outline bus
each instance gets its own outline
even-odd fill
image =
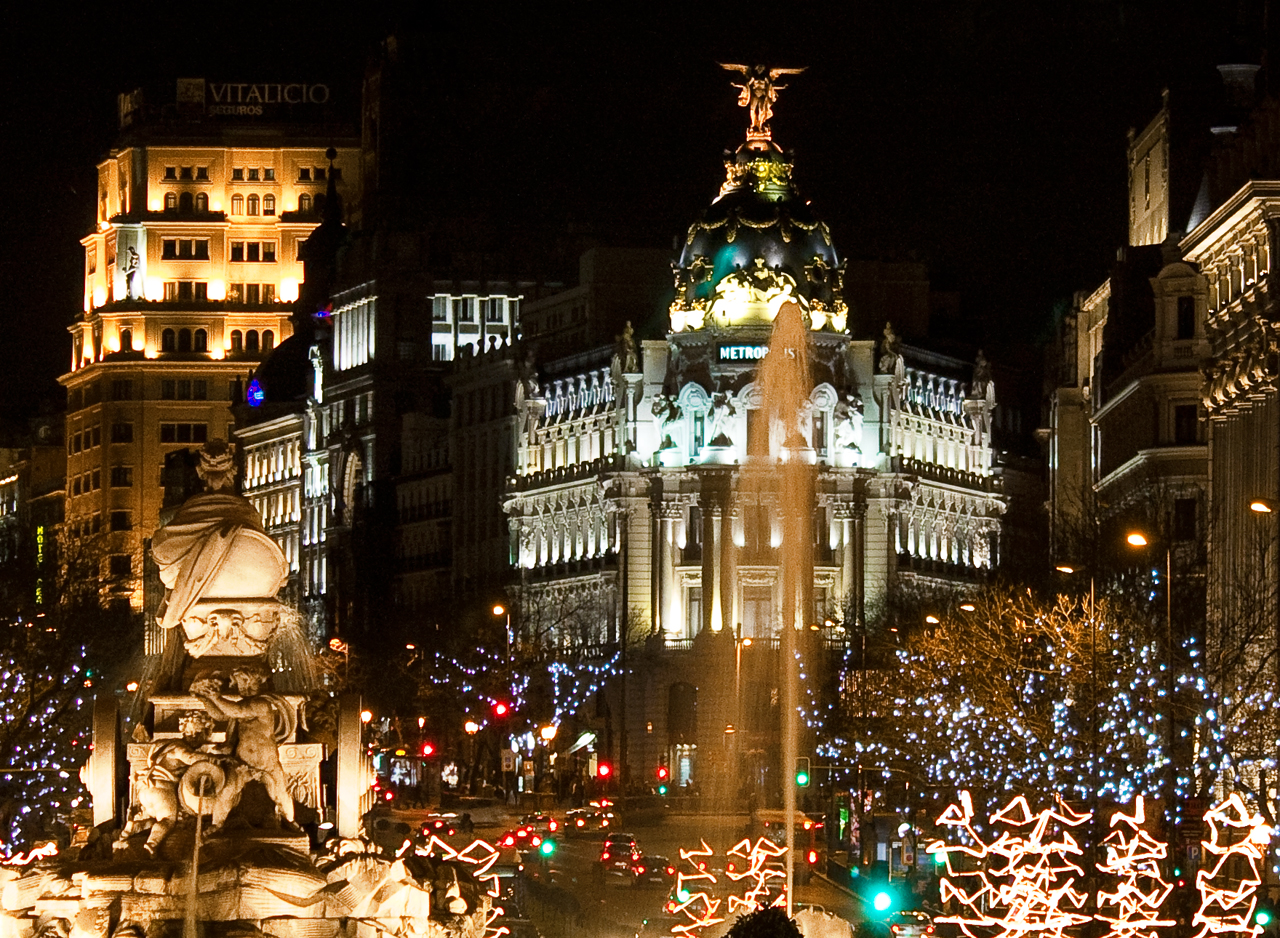
[[[825,829],[825,816],[820,814],[807,814],[797,811],[795,815],[794,837],[795,853],[793,872],[795,882],[802,885],[807,884],[814,870],[825,872],[826,852]],[[758,809],[753,812],[750,822],[749,835],[753,841],[759,837],[764,837],[781,846],[786,846],[786,811],[779,809]]]

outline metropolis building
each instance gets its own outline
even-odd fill
[[[609,646],[625,635],[630,656],[617,708],[626,765],[670,765],[676,784],[720,775],[734,750],[756,753],[753,771],[761,771],[777,726],[776,658],[783,603],[779,555],[783,529],[779,493],[752,416],[763,403],[757,373],[780,305],[798,303],[807,327],[811,389],[801,417],[804,439],[784,442],[812,466],[812,584],[805,601],[806,639],[814,647],[843,645],[883,610],[888,593],[904,582],[955,589],[981,578],[999,562],[1005,501],[991,439],[996,398],[988,364],[962,362],[901,344],[889,323],[859,323],[843,298],[844,265],[827,228],[793,186],[791,159],[769,139],[767,124],[726,160],[726,178],[712,203],[689,229],[674,266],[675,290],[665,338],[635,342],[628,327],[614,347],[524,367],[515,386],[516,458],[505,501],[523,633],[567,649]],[[850,337],[883,330],[880,340]]]
[[[85,260],[83,313],[70,328],[72,345],[69,371],[60,379],[67,390],[67,475],[64,541],[99,550],[106,594],[141,610],[145,541],[160,522],[163,491],[161,473],[167,454],[232,434],[231,402],[242,399],[257,363],[292,332],[290,314],[303,276],[298,247],[319,222],[327,186],[334,181],[350,204],[358,202],[357,147],[350,130],[329,123],[325,85],[221,85],[201,79],[179,80],[176,101],[152,108],[138,91],[120,98],[120,139],[97,169],[96,227],[82,239]],[[278,511],[293,518],[301,509],[295,497]],[[232,92],[254,103],[222,104]]]

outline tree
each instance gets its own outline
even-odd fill
[[[947,800],[968,788],[980,804],[1010,793],[1061,792],[1064,797],[1086,799],[1095,791],[1121,799],[1159,789],[1167,758],[1159,648],[1148,623],[1115,603],[1100,599],[1094,609],[1067,595],[1042,600],[1028,590],[994,585],[936,615],[930,627],[898,632],[901,642],[871,649],[864,667],[849,653],[842,680],[844,694],[831,753],[841,765],[861,765],[882,777]]]

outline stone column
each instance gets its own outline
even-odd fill
[[[706,499],[703,511],[703,545],[702,568],[703,628],[718,631],[723,625],[720,603],[720,545],[722,510],[718,500]]]
[[[658,579],[662,627],[668,633],[681,631],[683,627],[679,617],[681,605],[676,579],[674,562],[676,546],[675,531],[676,519],[674,515],[678,509],[665,509],[660,519],[660,535],[659,539],[660,561]]]

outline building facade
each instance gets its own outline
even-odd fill
[[[889,324],[880,341],[853,339],[843,293],[844,265],[825,226],[791,186],[791,163],[770,140],[750,140],[726,161],[726,178],[718,196],[689,231],[678,260],[665,338],[635,343],[628,324],[614,346],[535,367],[516,385],[517,457],[506,500],[523,640],[544,644],[564,656],[600,656],[620,643],[631,650],[616,707],[620,735],[613,748],[628,766],[670,765],[677,785],[729,779],[734,746],[755,754],[748,775],[761,782],[777,738],[777,652],[784,602],[778,547],[797,531],[783,524],[783,495],[769,466],[785,446],[808,460],[814,496],[801,534],[812,547],[812,587],[805,586],[803,621],[818,665],[822,647],[841,646],[883,612],[889,593],[904,582],[957,590],[981,578],[998,562],[1004,501],[990,443],[996,393],[986,362],[964,363],[902,344]],[[800,440],[782,440],[755,417],[764,405],[759,377],[779,307],[791,302],[803,312],[810,372]]]
[[[242,399],[261,357],[291,334],[291,303],[298,298],[303,270],[297,250],[319,221],[330,176],[349,201],[358,201],[357,147],[350,133],[304,113],[294,121],[225,118],[216,106],[196,102],[193,82],[182,81],[176,107],[148,111],[138,93],[121,97],[121,135],[118,147],[98,166],[97,226],[82,241],[85,253],[84,313],[72,327],[71,367],[61,380],[67,390],[68,479],[63,534],[72,540],[110,534],[101,567],[108,592],[142,609],[143,545],[159,522],[163,493],[160,472],[166,453],[232,435],[231,403]]]

